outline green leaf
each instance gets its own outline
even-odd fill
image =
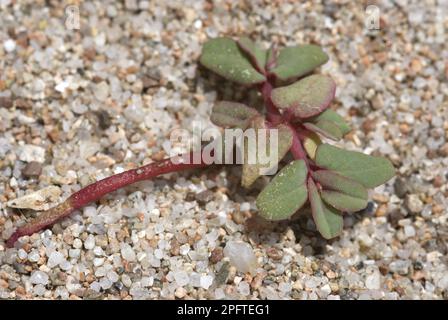
[[[308,129],[312,131],[320,134],[327,138],[337,141],[341,139],[342,137],[342,133],[339,128],[334,122],[325,120],[320,120],[315,123],[304,123],[303,125]]]
[[[249,56],[251,60],[253,65],[257,68],[258,71],[263,72],[265,68],[265,66],[267,59],[267,50],[263,50],[262,48],[258,47],[258,45],[249,38],[248,37],[244,37],[239,39],[237,43],[240,48],[244,52]]]
[[[356,212],[366,208],[367,204],[367,199],[362,199],[358,198],[342,193],[336,191],[328,190],[322,190],[321,195],[322,199],[327,203],[337,209],[342,211],[351,212]]]
[[[340,140],[343,136],[351,130],[349,126],[341,116],[331,109],[328,109],[320,114],[307,120],[308,122],[304,123],[304,126],[310,130],[320,134],[328,138],[336,141]]]
[[[308,178],[308,190],[311,207],[312,211],[313,219],[316,225],[317,229],[320,233],[325,239],[330,239],[335,237],[339,235],[342,231],[343,223],[343,219],[341,213],[335,209],[325,204],[320,197],[319,193],[315,184],[312,178]]]
[[[303,146],[306,152],[311,159],[314,161],[317,148],[322,142],[319,137],[318,135],[313,132],[305,132],[304,134],[305,136],[303,142]]]
[[[236,42],[229,38],[218,38],[207,41],[204,45],[200,61],[202,65],[227,79],[245,85],[251,85],[260,83],[266,80],[265,76],[259,73],[252,65],[248,59],[239,48]]]
[[[261,162],[258,156],[259,152],[258,147],[258,129],[267,129],[264,119],[265,118],[259,117],[252,121],[252,126],[256,131],[256,139],[257,143],[256,148],[249,149],[245,142],[243,153],[244,151],[244,161],[242,171],[242,186],[247,188],[251,186],[260,175],[262,170],[268,170],[276,166],[291,148],[292,142],[292,134],[291,129],[287,126],[282,124],[271,129],[278,129],[278,140],[277,157],[272,165],[261,163]],[[256,159],[256,163],[248,163],[249,152],[255,152]],[[269,129],[268,130],[266,140],[267,148],[271,145]],[[265,154],[269,157],[272,153],[268,149]]]
[[[249,107],[244,104],[240,103],[225,101],[220,101],[214,105],[210,118],[212,122],[216,125],[227,128],[240,128],[244,130],[249,124],[252,118],[260,114],[255,109]]]
[[[370,156],[359,152],[345,150],[326,144],[321,144],[318,148],[316,154],[316,164],[321,167],[334,171],[346,177],[353,179],[368,188],[373,188],[384,183],[390,179],[395,175],[394,167],[387,158]]]
[[[276,59],[276,57],[277,49],[275,45],[272,45],[267,51],[267,58],[265,66],[265,70],[267,70],[269,66],[274,64]]]
[[[281,109],[289,109],[296,117],[305,118],[317,115],[327,108],[334,97],[335,93],[335,83],[331,78],[323,75],[311,75],[288,86],[280,87],[273,90],[271,98],[274,104]]]
[[[350,212],[355,212],[364,209],[367,205],[367,198],[368,196],[367,191],[363,185],[357,182],[332,171],[326,170],[319,170],[312,173],[313,178],[322,185],[323,189],[321,192],[321,196],[325,202],[340,210]]]
[[[308,198],[306,185],[307,169],[305,162],[302,160],[295,160],[283,168],[262,191],[257,198],[256,204],[261,216],[270,220],[281,220],[286,219],[293,215],[296,211],[302,207]]]
[[[277,59],[276,67],[271,71],[278,78],[285,81],[297,77],[301,77],[311,72],[316,68],[328,61],[328,57],[326,53],[324,53],[320,47],[315,45],[300,45],[302,46],[287,47],[281,50]]]
[[[311,122],[318,122],[322,120],[330,121],[336,124],[343,135],[344,135],[351,131],[350,127],[347,123],[342,116],[341,116],[336,112],[330,109],[328,109],[323,112],[317,116],[311,119],[308,120]]]

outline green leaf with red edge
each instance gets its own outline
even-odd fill
[[[271,181],[258,196],[256,202],[257,207],[261,216],[269,220],[281,220],[289,218],[298,210],[302,207],[308,198],[306,182],[307,174],[308,171],[304,160],[295,160],[284,167]]]
[[[316,116],[311,119],[306,119],[312,122],[318,122],[323,120],[328,121],[330,121],[336,124],[343,135],[344,135],[351,131],[350,127],[344,119],[343,117],[333,110],[329,109],[328,109]]]
[[[326,137],[336,141],[340,139],[351,130],[349,126],[341,116],[331,109],[328,109],[320,114],[307,120],[307,122],[303,125],[310,130],[318,133]]]
[[[267,50],[264,50],[261,48],[254,42],[249,38],[248,37],[244,37],[239,39],[237,43],[241,50],[246,53],[249,57],[251,61],[253,66],[260,72],[264,72],[267,59]]]
[[[325,120],[320,120],[315,123],[308,123],[308,122],[303,124],[306,128],[312,131],[320,134],[327,138],[337,141],[341,139],[342,137],[342,133],[338,127],[334,122]]]
[[[262,171],[266,172],[278,165],[278,164],[290,149],[292,144],[292,134],[291,130],[288,126],[281,124],[276,127],[271,128],[267,128],[263,117],[255,117],[252,123],[251,127],[255,129],[257,145],[249,149],[247,145],[247,141],[245,142],[243,151],[244,157],[244,161],[242,171],[242,186],[247,188],[251,186],[262,173]],[[278,129],[277,159],[271,165],[263,163],[259,157],[258,147],[258,135],[259,129],[267,129],[266,144],[267,149],[266,152],[267,157],[270,157],[272,150],[268,150],[271,143],[270,138],[271,136],[269,132],[272,129]],[[249,163],[249,153],[255,157],[255,163]],[[245,133],[249,132],[245,129]]]
[[[322,75],[311,75],[290,85],[273,89],[271,97],[274,105],[281,109],[289,109],[295,117],[306,118],[314,116],[326,109],[334,97],[335,93],[335,83],[330,77]]]
[[[264,82],[266,79],[264,75],[260,73],[254,68],[249,60],[240,49],[235,41],[229,38],[216,38],[206,42],[203,47],[202,54],[200,58],[200,63],[207,68],[229,80],[246,85],[252,85]]]
[[[360,183],[329,170],[320,170],[312,172],[313,177],[322,187],[321,196],[324,201],[339,210],[350,212],[355,212],[364,209],[367,205],[367,200],[368,194],[366,188]]]
[[[314,221],[319,232],[325,239],[329,239],[333,238],[337,236],[342,232],[343,222],[343,218],[340,212],[336,209],[325,204],[320,197],[319,192],[312,178],[308,178],[308,191],[311,208]]]
[[[292,78],[301,77],[311,72],[316,68],[328,61],[328,56],[319,46],[313,45],[302,45],[298,46],[288,47],[281,49],[277,58],[276,65],[270,72],[278,78],[284,81],[292,79]]]
[[[246,105],[245,104],[227,101],[220,101],[214,105],[210,118],[212,122],[216,125],[227,128],[240,128],[244,130],[250,123],[251,119],[260,114],[253,108],[251,108]]]
[[[316,154],[316,164],[319,166],[336,172],[343,176],[347,177],[356,181],[368,188],[373,188],[384,183],[390,179],[395,175],[395,169],[389,160],[385,158],[372,156],[357,152],[344,150],[328,144],[321,144],[318,148]]]

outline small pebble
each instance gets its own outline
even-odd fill
[[[47,266],[50,268],[53,268],[57,266],[65,260],[63,254],[59,252],[55,251],[53,251],[50,255],[47,262]]]
[[[31,274],[30,281],[33,284],[38,284],[47,285],[49,281],[49,277],[48,276],[45,272],[39,271],[35,271]]]
[[[95,239],[93,235],[89,235],[85,241],[84,242],[84,248],[88,250],[92,250],[94,248],[95,244]]]
[[[9,39],[5,41],[4,40],[3,46],[5,50],[5,51],[9,53],[14,51],[16,48],[16,44],[14,40],[10,39]]]
[[[27,163],[23,170],[22,171],[22,175],[27,178],[33,177],[37,177],[41,174],[42,170],[42,166],[41,163],[34,161],[30,161],[32,162]]]
[[[406,197],[405,205],[410,212],[415,214],[420,213],[423,209],[423,202],[419,199],[418,195],[412,194],[411,194]]]
[[[239,271],[244,273],[249,272],[254,272],[257,266],[257,260],[252,248],[248,244],[243,242],[229,241],[224,249],[224,255],[230,259],[230,263],[236,267]]]
[[[124,259],[131,262],[136,260],[136,256],[135,252],[129,244],[123,243],[122,242],[121,249],[121,254],[123,258]]]

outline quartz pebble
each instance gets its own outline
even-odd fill
[[[49,277],[48,276],[45,272],[39,271],[35,271],[31,274],[30,281],[33,284],[38,284],[47,285],[49,281]]]
[[[365,282],[366,288],[373,290],[379,290],[380,288],[381,282],[380,274],[378,271],[374,271],[373,273],[367,276]]]
[[[43,163],[45,160],[45,149],[39,146],[27,144],[20,147],[19,148],[17,152],[18,156],[18,157],[21,161],[28,162],[36,162]]]
[[[243,281],[238,284],[238,290],[240,294],[244,296],[248,296],[250,293],[250,287],[248,283],[244,281]]]
[[[213,277],[209,275],[205,275],[207,276],[201,276],[200,281],[200,286],[205,289],[207,290],[212,284],[213,282]]]
[[[89,235],[85,241],[84,242],[84,248],[88,250],[92,250],[94,248],[95,244],[95,239],[93,235]]]
[[[57,266],[62,263],[65,259],[64,260],[64,256],[62,253],[55,251],[53,251],[50,255],[47,262],[47,266],[50,268],[53,268]]]
[[[235,266],[237,270],[244,273],[249,272],[254,272],[257,266],[257,260],[255,255],[251,246],[246,243],[233,241],[229,241],[226,245],[224,249],[224,255],[229,258],[231,264]]]
[[[5,41],[4,40],[3,46],[6,52],[13,52],[16,48],[16,44],[14,40],[10,39],[9,39]]]
[[[405,202],[408,209],[411,213],[420,213],[423,209],[423,202],[419,199],[418,195],[412,194],[410,195],[408,195]]]
[[[186,285],[188,284],[190,280],[188,275],[186,272],[182,271],[179,271],[174,273],[174,278],[176,282],[177,285],[181,287]]]
[[[94,92],[95,97],[100,101],[105,101],[109,95],[109,87],[107,83],[103,81],[96,85],[96,86],[93,92]]]
[[[124,259],[128,261],[135,261],[136,257],[135,253],[131,246],[129,244],[123,243],[121,246],[121,254],[123,258]]]

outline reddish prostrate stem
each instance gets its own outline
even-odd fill
[[[281,114],[277,108],[273,103],[271,99],[272,85],[269,81],[265,81],[261,87],[260,91],[264,100],[267,114],[267,118],[269,122],[270,122],[274,125],[281,123],[283,119]]]
[[[19,238],[26,235],[30,235],[50,226],[62,219],[68,216],[74,211],[84,206],[89,203],[97,200],[105,195],[118,189],[136,182],[150,179],[163,174],[207,166],[203,160],[202,155],[191,153],[190,156],[191,162],[197,162],[192,159],[199,159],[198,163],[194,163],[177,161],[181,157],[185,160],[189,157],[181,156],[176,159],[172,158],[149,164],[136,169],[129,170],[98,181],[80,190],[73,194],[62,203],[55,207],[44,212],[34,219],[23,226],[17,229],[7,241],[7,246],[11,248]]]
[[[309,159],[308,158],[302,145],[302,143],[299,135],[294,128],[290,125],[288,125],[290,128],[292,132],[293,138],[292,145],[290,149],[291,152],[295,160],[296,159],[300,159],[304,160],[309,172],[311,172],[311,168]]]

